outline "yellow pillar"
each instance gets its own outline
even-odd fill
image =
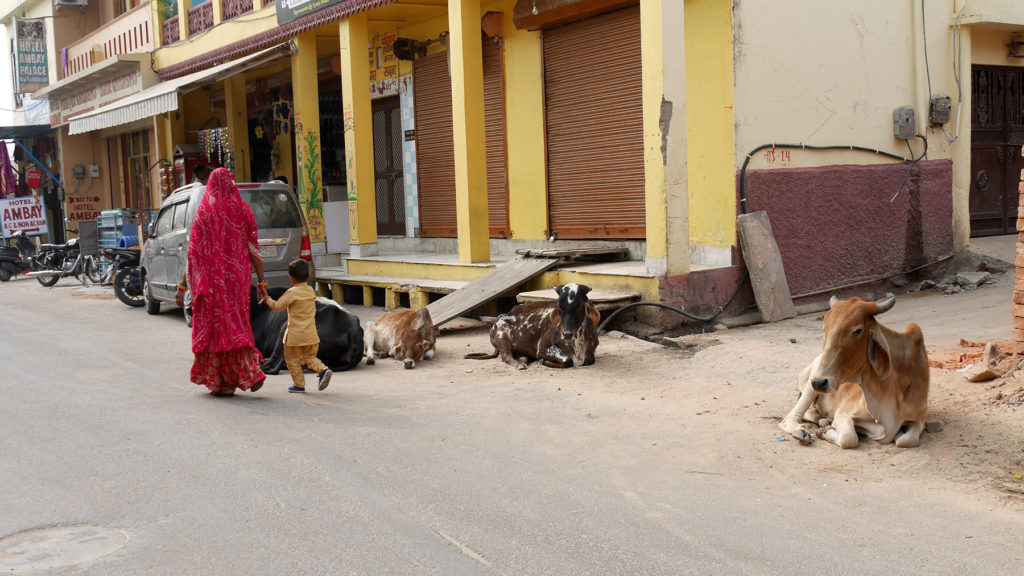
[[[296,182],[295,188],[306,213],[310,239],[313,243],[326,241],[323,214],[323,196],[319,114],[319,97],[316,40],[315,31],[311,30],[296,36],[297,51],[292,55],[292,75],[295,139]]]
[[[249,159],[248,119],[245,90],[245,73],[241,73],[224,80],[224,86],[226,106],[226,126],[228,130],[232,151],[233,173],[237,182],[251,182]]]
[[[220,24],[223,20],[223,1],[211,0],[212,4],[212,11],[213,25],[216,26]]]
[[[661,107],[663,95],[661,13],[661,0],[641,0],[641,42],[642,94],[645,180],[645,208],[647,260],[664,261],[667,252],[665,167],[662,151],[662,131],[660,125]]]
[[[449,59],[452,88],[456,194],[459,259],[463,263],[486,262],[490,260],[487,191],[486,143],[484,113],[480,0],[449,0]]]
[[[177,0],[178,10],[179,35],[180,41],[184,41],[189,37],[188,22],[188,11],[192,6],[192,0]]]
[[[506,130],[509,203],[509,221],[512,238],[523,240],[546,240],[548,236],[546,173],[542,168],[547,165],[545,157],[543,59],[540,33],[515,28],[512,16],[516,0],[506,0],[504,7],[505,90]]]
[[[369,64],[367,56],[368,36],[366,12],[354,14],[341,21],[339,26],[344,128],[348,193],[350,237],[350,250],[353,255],[372,255],[376,250],[377,239],[373,149],[372,115],[369,86]]]

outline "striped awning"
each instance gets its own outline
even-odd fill
[[[70,134],[78,134],[125,124],[178,109],[178,97],[206,85],[217,83],[225,79],[278,58],[290,55],[295,51],[292,43],[286,42],[211,68],[157,84],[130,96],[88,112],[70,118],[68,130]]]

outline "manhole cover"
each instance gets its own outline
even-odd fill
[[[50,569],[83,563],[112,554],[124,548],[128,541],[128,535],[121,531],[102,528],[83,524],[31,530],[9,536],[0,540],[0,572],[18,572]]]

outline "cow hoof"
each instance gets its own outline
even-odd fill
[[[818,422],[818,426],[821,428],[825,428],[830,426],[831,424],[831,420],[827,418],[821,418]]]
[[[370,366],[375,364],[375,359],[372,357],[368,357],[366,361],[366,365]]]
[[[801,445],[811,445],[814,441],[814,436],[807,431],[802,429],[794,431],[792,435]]]
[[[528,366],[524,363],[520,362],[517,365],[517,369],[520,370],[525,370],[527,367]]]
[[[834,427],[830,425],[826,426],[822,426],[816,433],[817,437],[821,439],[825,439],[826,433],[830,430],[834,430]]]

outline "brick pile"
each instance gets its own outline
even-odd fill
[[[1017,224],[1018,240],[1016,245],[1015,264],[1016,268],[1015,287],[1013,302],[1013,354],[1024,354],[1024,170],[1022,170],[1019,188],[1019,203]],[[1022,156],[1024,156],[1024,148],[1022,148]]]

